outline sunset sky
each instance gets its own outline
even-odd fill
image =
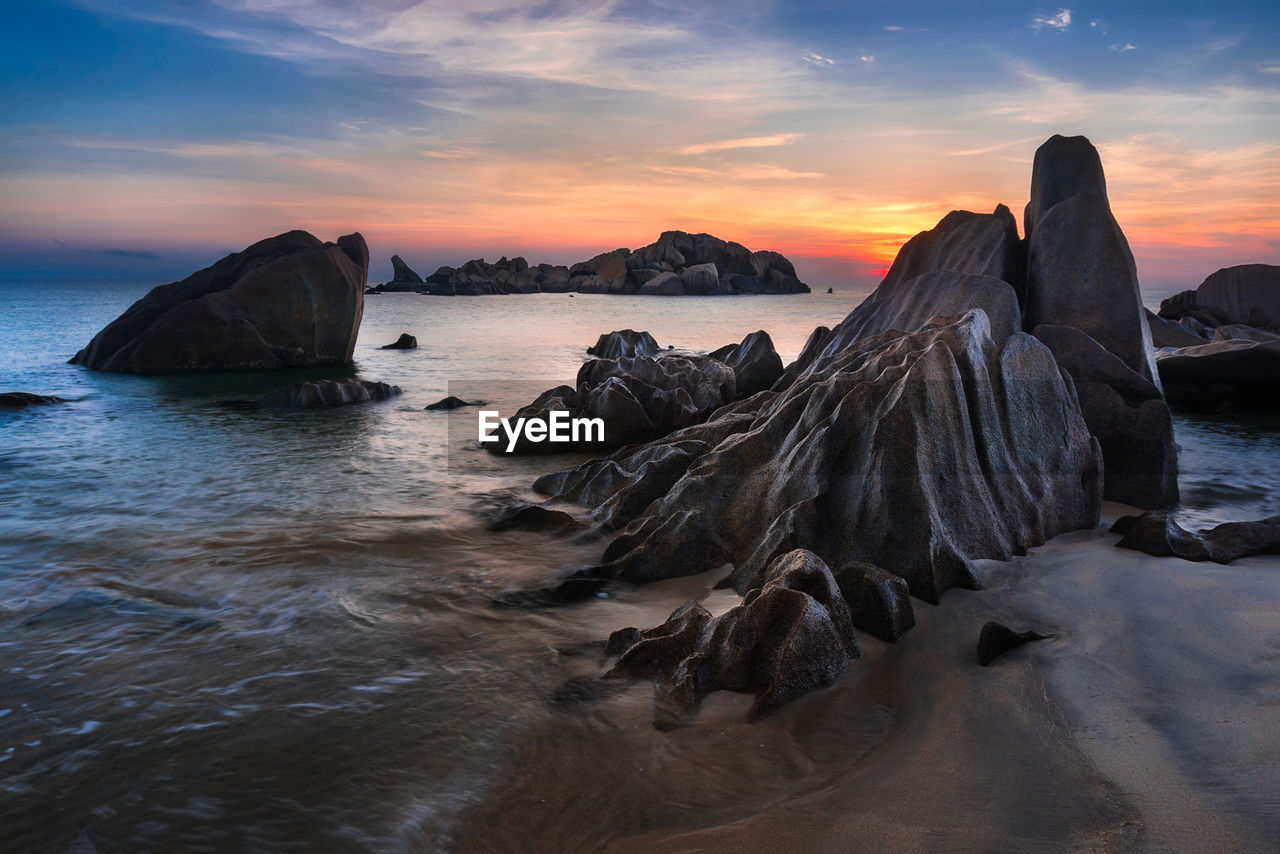
[[[359,229],[373,252],[371,280],[386,279],[395,252],[425,275],[441,264],[506,254],[565,264],[617,246],[639,247],[669,228],[705,232],[792,256],[803,279],[818,287],[870,281],[906,239],[956,207],[989,212],[1000,201],[1022,214],[1034,149],[1051,133],[1087,134],[1101,150],[1114,211],[1133,245],[1144,286],[1193,286],[1218,267],[1245,262],[1280,263],[1280,9],[1274,2],[1121,4],[741,2],[416,2],[412,0],[86,0],[72,3],[9,1],[0,30],[0,276],[127,276],[176,278],[267,235],[302,227],[327,240]]]

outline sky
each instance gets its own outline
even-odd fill
[[[1280,262],[1280,7],[1273,3],[814,2],[629,0],[482,0],[464,4],[413,0],[6,0],[0,50],[0,277],[180,277],[266,236],[301,227],[328,241],[358,229],[370,243],[372,281],[389,279],[393,252],[423,274],[476,257],[524,256],[531,262],[569,263],[621,245],[637,249],[668,229],[705,232],[791,257],[802,279],[817,287],[874,284],[903,242],[956,208],[988,212],[1001,202],[1022,215],[1035,148],[1053,133],[1087,135],[1101,151],[1114,213],[1131,241],[1144,287],[1193,287],[1220,266]]]

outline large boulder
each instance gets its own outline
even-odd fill
[[[420,275],[411,269],[403,260],[399,255],[393,255],[391,259],[393,270],[393,283],[422,284],[423,281]]]
[[[1280,407],[1280,340],[1261,341],[1238,338],[1217,341],[1158,353],[1156,362],[1170,403],[1189,408],[1215,410],[1236,402],[1271,408]]]
[[[1029,335],[1015,332],[998,341],[981,309],[933,323],[910,335],[892,331],[862,341],[820,369],[809,370],[783,391],[770,391],[718,411],[713,419],[669,437],[669,442],[706,438],[707,447],[666,494],[646,507],[607,548],[603,564],[590,572],[597,577],[642,581],[703,572],[731,562],[736,568],[729,582],[742,593],[761,584],[762,574],[775,557],[794,548],[809,548],[830,565],[870,562],[906,579],[912,594],[934,602],[950,586],[976,587],[974,558],[1006,559],[1057,534],[1096,523],[1101,499],[1101,455],[1049,350]],[[644,484],[640,477],[612,494],[609,501],[624,503],[626,492]]]
[[[1059,365],[1071,375],[1077,391],[1081,411],[1090,430],[1099,439],[1105,463],[1104,498],[1148,509],[1172,505],[1178,501],[1177,450],[1173,437],[1171,414],[1160,390],[1079,329],[1068,326],[1040,325],[1032,333],[1051,350]]]
[[[335,243],[323,243],[305,231],[293,231],[258,242],[177,283],[156,287],[96,335],[70,362],[98,370],[151,374],[196,371],[261,369],[350,363],[362,316],[368,261],[368,248],[359,233],[342,237]]]
[[[905,580],[885,570],[868,563],[857,562],[838,568],[832,573],[849,607],[854,627],[888,642],[897,642],[915,623],[914,610],[910,600],[909,590]]]
[[[783,373],[783,364],[767,332],[759,330],[749,334],[738,344],[731,344],[714,351],[710,355],[728,365],[734,371],[738,399],[746,398],[771,387]]]
[[[1214,326],[1222,324],[1243,324],[1263,328],[1275,328],[1280,322],[1280,266],[1260,264],[1247,264],[1220,269],[1206,278],[1196,290],[1183,292],[1162,302],[1160,316],[1176,320],[1184,316],[1208,316]]]
[[[1160,387],[1151,346],[1151,334],[1144,315],[1134,259],[1127,240],[1111,212],[1097,152],[1086,138],[1053,136],[1036,151],[1030,202],[1027,207],[1028,263],[1023,313],[1024,329],[1044,324],[1073,326],[1085,332],[1141,376]]]
[[[1152,343],[1155,348],[1193,346],[1207,342],[1205,337],[1199,334],[1187,325],[1164,318],[1144,308],[1144,313],[1151,333]]]
[[[715,618],[696,602],[688,602],[675,611],[665,624],[645,630],[623,629],[613,634],[606,649],[620,656],[606,677],[651,678],[657,682],[656,725],[662,728],[689,722],[705,695],[720,689],[755,694],[749,720],[772,714],[787,703],[814,690],[831,685],[844,673],[850,660],[861,656],[847,605],[828,567],[815,555],[802,549],[778,556],[764,573],[762,586],[749,592],[741,605]]]
[[[998,205],[991,214],[979,214],[967,211],[951,211],[933,229],[917,234],[900,249],[883,282],[890,289],[919,275],[938,270],[950,270],[1000,279],[1020,291],[1024,264],[1015,218],[1006,205]]]

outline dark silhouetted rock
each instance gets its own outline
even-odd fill
[[[416,337],[407,333],[402,333],[394,343],[385,345],[380,348],[384,350],[391,349],[407,350],[408,349],[416,349],[418,345]]]
[[[833,574],[842,594],[849,606],[854,627],[889,642],[897,642],[903,634],[916,624],[906,580],[871,564],[855,562],[838,568]]]
[[[748,717],[752,720],[768,715],[808,692],[833,684],[844,673],[850,660],[861,656],[848,608],[827,566],[811,552],[796,550],[780,556],[769,565],[761,587],[750,592],[741,605],[716,618],[692,600],[676,610],[665,624],[646,630],[622,629],[610,638],[606,651],[618,651],[618,661],[605,677],[654,678],[657,683],[655,727],[668,728],[690,722],[704,697],[718,689],[750,693],[756,698]]]
[[[615,359],[620,357],[653,356],[660,352],[661,348],[653,337],[646,331],[639,332],[629,329],[600,334],[595,345],[588,348],[587,352],[601,359]]]
[[[397,255],[393,255],[391,259],[393,267],[393,282],[398,283],[423,284],[423,280],[421,276],[414,271]]]
[[[1023,310],[1024,328],[1031,329],[1041,324],[1071,326],[1081,329],[1138,374],[1160,387],[1151,346],[1151,333],[1145,318],[1134,260],[1125,236],[1111,213],[1097,153],[1085,138],[1054,136],[1037,150],[1028,213],[1028,269]]]
[[[978,663],[985,668],[998,657],[1029,642],[1046,639],[1052,635],[1041,634],[1031,630],[1016,632],[1003,624],[995,621],[989,621],[982,627],[977,646]]]
[[[1116,546],[1144,552],[1157,557],[1174,556],[1192,561],[1212,561],[1225,565],[1241,557],[1264,554],[1280,554],[1280,515],[1256,521],[1223,523],[1213,528],[1195,533],[1182,529],[1169,510],[1155,510],[1139,515],[1123,516],[1114,523],[1111,530],[1123,537]]]
[[[402,393],[401,388],[386,383],[353,379],[345,380],[327,380],[303,381],[269,393],[257,399],[257,405],[263,407],[311,408],[329,407],[384,400]]]
[[[7,392],[0,394],[0,409],[12,409],[25,408],[31,406],[46,405],[67,402],[61,397],[40,395],[24,392]]]
[[[467,401],[455,396],[449,396],[423,408],[428,411],[448,411],[463,407],[483,405],[483,401]]]
[[[783,364],[767,332],[760,330],[746,336],[739,344],[723,347],[709,355],[728,365],[734,371],[738,399],[749,397],[772,386],[783,373]]]
[[[1015,217],[1005,205],[998,205],[991,214],[979,214],[966,211],[951,211],[933,229],[917,234],[900,249],[881,286],[888,293],[896,290],[897,286],[920,275],[940,270],[949,270],[1000,279],[1020,292],[1023,275],[1023,264]],[[964,309],[982,306],[968,305]],[[936,313],[947,313],[940,308]]]
[[[1205,279],[1196,290],[1182,292],[1162,302],[1159,314],[1163,317],[1176,320],[1186,316],[1192,316],[1211,326],[1230,324],[1244,324],[1258,328],[1275,329],[1280,325],[1280,266],[1260,264],[1246,264],[1218,270]]]
[[[1144,309],[1145,316],[1151,333],[1153,347],[1157,348],[1170,347],[1184,347],[1207,343],[1206,338],[1184,324],[1166,319]]]
[[[577,520],[569,513],[534,504],[521,503],[505,507],[493,514],[489,520],[488,526],[491,531],[502,531],[512,529],[543,531],[558,531],[578,526]]]
[[[1090,430],[1100,441],[1105,463],[1104,498],[1144,508],[1158,508],[1174,504],[1178,501],[1177,450],[1173,436],[1171,414],[1160,390],[1079,329],[1068,326],[1040,325],[1032,333],[1049,348],[1060,366],[1069,373],[1076,387],[1081,410]]]
[[[141,373],[258,369],[350,363],[362,315],[369,251],[358,233],[340,238],[337,244],[324,243],[304,231],[293,231],[254,244],[177,283],[156,287],[100,332],[70,362],[99,370]]]
[[[1196,409],[1217,410],[1234,403],[1271,408],[1280,407],[1280,340],[1262,342],[1244,339],[1218,341],[1174,350],[1166,350],[1158,352],[1157,363],[1170,404]]]

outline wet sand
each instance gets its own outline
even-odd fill
[[[665,734],[652,728],[652,689],[640,683],[600,701],[554,708],[526,738],[508,776],[455,826],[449,846],[458,851],[920,851],[1270,851],[1280,828],[1280,558],[1249,558],[1226,567],[1155,558],[1113,547],[1118,538],[1102,528],[1062,536],[1010,563],[983,561],[984,591],[949,591],[938,608],[916,601],[918,625],[896,646],[860,634],[864,655],[834,687],[810,695],[756,725],[743,722],[751,697],[720,692],[708,699],[695,726]],[[1054,635],[1006,654],[987,669],[976,665],[975,649],[980,628],[989,618]],[[554,670],[565,678],[599,675],[597,654],[561,655]],[[672,608],[715,580],[707,576],[670,583]],[[599,636],[602,620],[585,603],[580,637],[561,639],[569,645]],[[716,593],[713,611],[733,604]],[[1107,505],[1108,520],[1126,510]]]

